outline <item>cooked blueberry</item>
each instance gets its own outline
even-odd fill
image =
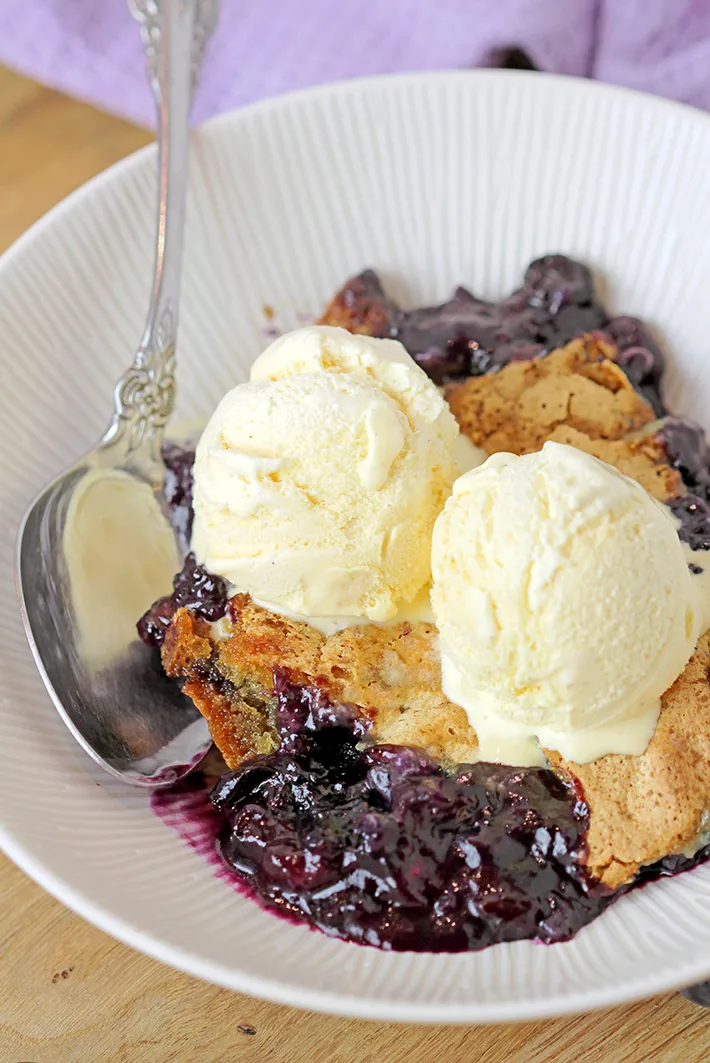
[[[185,836],[194,838],[193,821],[199,830],[201,852],[208,849],[210,838],[236,876],[235,881],[268,909],[323,929],[327,934],[388,949],[428,951],[478,950],[491,943],[532,937],[547,942],[566,940],[631,886],[613,893],[586,875],[583,864],[588,812],[581,793],[550,771],[481,763],[446,772],[421,751],[410,747],[376,746],[361,752],[362,728],[318,726],[316,717],[332,720],[352,719],[352,708],[326,705],[322,692],[293,687],[281,676],[278,699],[319,705],[299,754],[283,751],[255,757],[220,778],[207,801],[206,781],[191,776],[153,798],[153,806],[172,825],[190,809]],[[690,857],[674,854],[641,869],[633,886],[686,870],[710,858],[710,845]],[[336,746],[324,757],[323,733],[336,734],[351,754],[344,763]]]
[[[220,577],[214,575],[198,564],[193,554],[188,554],[181,572],[175,577],[174,584],[173,599],[176,610],[182,607],[189,609],[205,620],[214,621],[225,615],[227,600],[227,583]]]
[[[707,502],[695,495],[689,494],[669,502],[671,510],[680,522],[678,533],[681,540],[689,544],[692,550],[710,550],[710,507]]]
[[[650,353],[653,359],[653,366],[648,374],[656,379],[660,378],[665,366],[664,356],[659,345],[643,322],[637,318],[629,316],[619,316],[606,321],[605,329],[620,352],[625,351],[630,348],[643,348]]]
[[[363,754],[363,762],[367,770],[366,785],[380,794],[387,802],[391,802],[393,785],[397,785],[411,775],[437,774],[437,764],[423,751],[409,747],[383,744],[373,746]]]
[[[171,596],[167,596],[157,600],[140,619],[137,624],[138,635],[143,642],[150,646],[157,647],[162,644],[165,632],[170,624],[175,612],[175,607]]]
[[[550,254],[532,262],[525,273],[524,286],[528,294],[529,305],[546,309],[555,316],[565,306],[588,303],[593,299],[593,282],[590,270],[582,264],[560,254]]]
[[[660,382],[665,364],[665,359],[658,343],[644,324],[638,319],[627,315],[609,319],[603,329],[617,349],[617,362],[626,373],[634,387],[650,404],[658,417],[664,416],[665,410],[660,394]]]
[[[646,347],[630,347],[620,350],[617,359],[618,365],[622,368],[632,384],[636,387],[643,383],[646,379],[652,375],[654,368],[654,359],[652,354]]]
[[[671,464],[679,470],[685,482],[691,487],[700,482],[704,487],[708,481],[710,462],[710,450],[703,429],[695,423],[685,419],[674,417],[667,417],[658,433]]]
[[[437,385],[461,376],[468,374],[470,351],[467,343],[463,342],[459,344],[451,344],[444,348],[433,347],[413,355],[417,363]]]
[[[210,621],[214,621],[224,616],[227,608],[228,595],[227,584],[221,577],[215,576],[197,563],[193,554],[187,554],[183,568],[174,578],[172,595],[157,600],[137,623],[137,630],[140,638],[148,645],[158,647],[163,643],[165,633],[176,611],[184,607],[203,619]]]
[[[495,353],[479,346],[476,342],[471,342],[468,346],[468,374],[472,376],[478,376],[493,371],[495,368],[493,360]]]

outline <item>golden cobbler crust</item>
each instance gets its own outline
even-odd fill
[[[525,454],[538,451],[547,440],[572,445],[605,461],[639,482],[656,498],[663,501],[684,493],[680,473],[668,465],[661,446],[654,437],[642,431],[655,419],[650,405],[634,391],[623,371],[609,358],[610,348],[590,337],[584,337],[547,356],[526,362],[513,362],[497,373],[471,378],[448,387],[446,395],[463,433],[489,453],[506,452]]]
[[[273,718],[274,672],[284,672],[291,682],[317,686],[334,701],[356,704],[372,721],[371,735],[376,741],[421,746],[442,761],[458,763],[477,759],[477,742],[463,709],[450,703],[441,690],[436,628],[428,623],[404,624],[383,628],[370,625],[348,629],[326,638],[310,626],[273,615],[254,604],[246,595],[231,599],[228,637],[209,639],[210,626],[185,610],[179,611],[167,633],[161,656],[168,675],[187,679],[184,689],[208,721],[213,738],[229,767],[235,767],[250,753],[271,751],[277,744]]]

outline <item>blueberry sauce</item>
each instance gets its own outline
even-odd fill
[[[216,781],[195,773],[172,789],[154,793],[151,807],[189,846],[209,860],[219,878],[280,916],[344,939],[396,951],[455,952],[477,950],[498,942],[529,939],[550,943],[569,939],[626,891],[689,869],[710,858],[710,844],[691,857],[672,855],[642,870],[632,885],[613,892],[588,876],[582,865],[589,811],[578,791],[547,769],[517,769],[495,764],[461,765],[447,774],[420,749],[382,745],[363,747],[364,725],[349,706],[332,706],[317,690],[290,685],[283,677],[278,682],[277,720],[282,742],[278,753],[253,758]]]
[[[159,647],[176,611],[183,607],[190,609],[196,615],[208,621],[218,620],[226,614],[228,600],[227,583],[220,577],[212,574],[202,566],[197,564],[194,554],[190,553],[186,557],[183,568],[174,578],[172,594],[159,599],[150,607],[137,623],[137,631],[143,642],[152,647]]]
[[[497,941],[533,938],[548,942],[566,939],[598,913],[608,896],[588,879],[580,863],[589,816],[585,803],[550,770],[521,771],[492,764],[460,765],[453,774],[444,773],[422,750],[384,745],[361,749],[362,723],[351,709],[331,706],[317,690],[292,686],[282,678],[277,683],[276,721],[282,744],[277,753],[261,757],[222,777],[212,793],[213,805],[225,815],[226,825],[218,843],[225,862],[239,873],[263,904],[345,939],[396,950],[459,951],[482,948]]]
[[[533,261],[525,272],[523,286],[501,300],[489,301],[479,298],[464,287],[458,287],[449,301],[437,306],[403,310],[387,295],[376,273],[369,268],[346,283],[339,297],[347,309],[354,327],[365,326],[375,335],[399,339],[419,364],[437,384],[494,371],[514,360],[526,360],[538,357],[586,333],[595,333],[617,349],[617,359],[635,388],[647,399],[659,417],[665,412],[658,388],[664,367],[663,353],[644,323],[633,317],[609,317],[595,294],[592,274],[586,266],[560,254],[549,254]]]
[[[318,690],[290,685],[283,677],[277,677],[276,723],[282,741],[277,753],[253,758],[219,779],[211,794],[211,812],[197,782],[154,797],[153,808],[198,851],[212,855],[214,841],[236,885],[270,910],[342,938],[386,949],[449,952],[480,949],[495,942],[531,938],[550,943],[567,939],[608,905],[614,895],[589,878],[581,864],[589,811],[577,792],[548,769],[521,770],[494,764],[461,765],[449,775],[419,749],[383,745],[361,748],[367,728],[353,708],[332,705]]]
[[[375,335],[399,339],[414,358],[437,384],[497,370],[512,360],[531,359],[563,345],[576,336],[603,330],[610,319],[594,294],[592,277],[588,268],[562,255],[554,254],[535,260],[527,269],[522,287],[500,301],[487,301],[476,296],[464,287],[457,288],[449,301],[437,306],[403,310],[386,294],[376,272],[367,270],[347,282],[338,298],[347,310],[353,327],[366,326]]]
[[[224,816],[214,807],[209,796],[216,779],[208,776],[198,769],[192,772],[171,787],[154,790],[151,796],[151,809],[169,827],[194,851],[208,862],[213,870],[215,877],[231,885],[239,892],[247,892],[246,888],[237,875],[226,866],[219,853],[218,840],[225,826]]]

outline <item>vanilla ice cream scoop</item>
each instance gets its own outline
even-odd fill
[[[482,759],[525,765],[545,762],[539,746],[559,751],[566,758],[582,764],[608,753],[641,754],[653,735],[660,708],[660,696],[674,682],[692,655],[703,624],[703,604],[670,515],[641,486],[604,463],[572,447],[548,442],[540,452],[521,457],[500,453],[459,479],[434,529],[432,605],[441,636],[443,686],[448,698],[464,707],[478,735]]]
[[[196,451],[192,549],[201,563],[268,607],[307,617],[348,617],[382,621],[395,617],[401,605],[412,601],[431,579],[431,530],[458,474],[453,453],[458,426],[438,391],[398,342],[353,335],[339,328],[312,326],[281,337],[255,361],[250,382],[236,387],[223,398],[203,434]]]

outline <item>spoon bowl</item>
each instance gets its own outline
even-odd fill
[[[66,547],[73,502],[97,470],[96,451],[50,484],[29,508],[20,530],[17,561],[17,583],[22,617],[35,661],[56,707],[74,737],[103,768],[131,783],[153,787],[169,785],[194,768],[212,743],[203,717],[163,672],[156,654],[137,638],[110,640],[103,660],[88,649],[77,619]],[[124,605],[125,568],[108,557],[102,603],[95,603],[98,625],[116,604]],[[120,530],[138,569],[150,567],[154,551],[137,520],[131,535],[130,521]],[[119,469],[127,478],[128,490],[148,488],[157,506],[163,507],[161,487]],[[117,466],[107,465],[99,473],[108,479]],[[143,610],[137,605],[136,619]]]
[[[105,769],[129,783],[149,787],[168,786],[192,770],[211,745],[206,722],[192,704],[163,673],[156,653],[139,641],[134,624],[157,597],[170,592],[172,576],[179,569],[183,547],[170,524],[163,489],[162,438],[173,407],[175,346],[186,194],[190,106],[203,51],[218,19],[216,0],[132,0],[131,9],[141,27],[158,114],[159,211],[152,300],[144,333],[132,364],[115,385],[113,414],[108,429],[94,450],[48,485],[27,510],[19,531],[16,567],[17,590],[24,627],[38,668],[59,713],[78,742]]]

